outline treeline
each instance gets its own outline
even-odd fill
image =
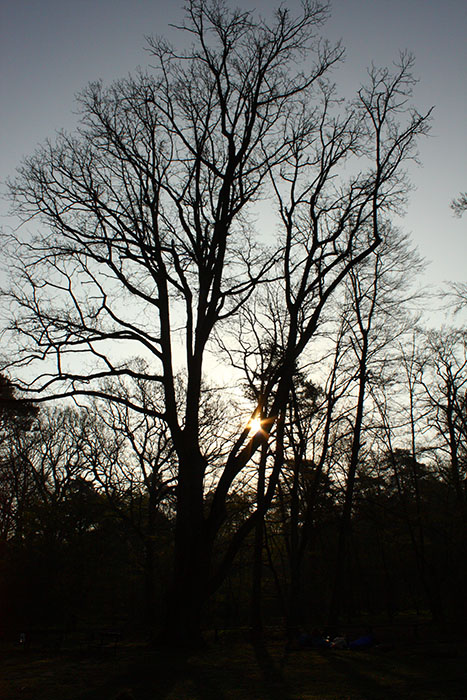
[[[407,610],[439,621],[465,619],[467,481],[466,332],[450,330],[396,334],[382,343],[380,323],[375,323],[376,333],[369,332],[367,350],[349,324],[356,307],[347,298],[340,308],[340,320],[328,324],[342,331],[316,344],[322,356],[310,363],[309,371],[297,370],[286,414],[228,500],[226,519],[215,547],[214,566],[223,560],[232,537],[250,519],[252,502],[261,516],[232,554],[223,582],[205,604],[202,623],[205,628],[248,626],[260,633],[264,625],[282,625],[292,633],[299,629],[367,619],[391,620]],[[135,416],[126,406],[98,400],[81,408],[74,406],[38,407],[17,397],[7,378],[1,377],[0,497],[2,616],[5,635],[32,628],[121,627],[149,631],[161,626],[173,555],[176,493],[176,457],[164,422],[148,416]],[[204,422],[210,428],[241,420],[232,403],[221,400],[217,389],[205,389]],[[228,437],[225,432],[204,446],[213,468],[205,485],[207,511]],[[273,494],[266,493],[267,473],[279,468],[278,484]],[[246,396],[261,387],[255,363],[255,372],[247,376]],[[263,382],[267,376],[267,363],[274,362],[275,348],[263,348]],[[158,402],[147,385],[139,382],[138,389],[146,402]]]

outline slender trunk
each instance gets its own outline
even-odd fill
[[[420,491],[420,479],[417,458],[417,452],[415,428],[416,424],[414,411],[413,390],[410,386],[410,410],[411,432],[411,451],[412,473],[416,504],[416,516],[418,536],[418,545],[415,552],[422,583],[427,595],[432,615],[434,621],[440,624],[444,618],[443,608],[438,577],[434,568],[428,564],[425,542],[425,534],[422,513],[422,501]]]
[[[446,416],[446,422],[448,430],[448,441],[450,456],[450,470],[451,476],[458,502],[463,524],[464,542],[466,542],[465,533],[467,533],[467,502],[464,482],[461,476],[461,472],[458,454],[458,442],[455,427],[455,417],[452,399],[449,394],[445,410]]]
[[[302,460],[296,458],[294,462],[294,468],[290,510],[290,543],[289,554],[290,576],[288,600],[288,634],[290,639],[296,637],[300,620],[300,614],[301,560],[299,544],[300,533],[299,532],[299,494],[298,490],[299,482],[299,474],[302,464]]]
[[[155,542],[149,537],[145,544],[145,589],[146,611],[146,623],[150,630],[153,628],[155,623],[155,614],[156,610],[155,601]]]
[[[392,574],[389,566],[388,565],[384,535],[384,531],[382,537],[380,528],[376,526],[380,552],[384,575],[383,583],[386,608],[386,612],[389,620],[392,621],[396,612],[394,598],[394,583]]]
[[[146,606],[147,624],[150,629],[154,628],[156,611],[155,600],[155,575],[156,545],[155,541],[156,527],[156,502],[154,489],[152,486],[149,491],[148,512],[148,526],[145,541],[145,588]]]
[[[391,457],[397,489],[414,554],[416,567],[419,577],[419,581],[435,622],[441,622],[443,616],[439,586],[437,579],[433,572],[430,574],[424,547],[424,541],[417,538],[418,530],[418,518],[415,527],[407,501],[407,497],[399,476],[397,460],[391,447]],[[418,473],[412,469],[412,477],[418,476]],[[419,609],[419,602],[416,600],[417,614]]]
[[[356,415],[353,429],[352,446],[344,498],[344,504],[339,526],[336,564],[328,618],[329,629],[337,629],[342,611],[342,600],[348,586],[347,576],[349,572],[348,564],[352,509],[355,481],[359,461],[366,381],[366,363],[368,348],[368,333],[363,336],[363,344],[359,370],[359,386]]]
[[[261,604],[262,602],[261,590],[262,582],[263,560],[264,520],[264,515],[265,505],[264,501],[265,493],[265,474],[267,451],[267,444],[264,444],[262,448],[258,472],[257,495],[257,507],[259,514],[255,527],[254,549],[252,583],[251,608],[251,626],[252,634],[258,638],[262,636],[263,632],[263,625]]]

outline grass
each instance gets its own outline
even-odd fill
[[[406,698],[412,700],[426,700],[463,699],[467,697],[467,644],[463,641],[447,644],[417,641],[387,650],[343,651],[287,650],[281,640],[272,640],[265,644],[253,644],[245,640],[224,639],[202,651],[190,654],[174,653],[149,648],[141,644],[125,644],[88,652],[72,651],[56,653],[34,651],[4,650],[0,660],[0,700],[137,700],[364,700],[383,700],[387,698]]]

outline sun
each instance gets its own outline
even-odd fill
[[[261,431],[262,429],[262,422],[260,418],[258,417],[254,417],[256,418],[251,419],[249,423],[250,431],[250,435],[255,434]]]

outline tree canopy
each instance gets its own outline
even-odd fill
[[[316,331],[324,308],[352,270],[370,256],[388,233],[387,218],[404,202],[408,187],[403,165],[416,155],[416,139],[427,132],[429,116],[413,108],[413,57],[403,54],[391,69],[371,67],[366,82],[351,101],[340,100],[329,73],[343,57],[343,49],[322,40],[318,34],[328,13],[327,3],[305,2],[298,18],[282,5],[269,24],[250,11],[234,10],[221,1],[189,0],[184,23],[178,29],[187,42],[178,50],[162,39],[148,39],[153,67],[108,86],[93,82],[79,96],[80,124],[75,134],[61,133],[27,158],[10,184],[15,213],[35,229],[8,237],[13,285],[8,292],[12,314],[9,329],[15,338],[15,357],[3,362],[15,375],[17,385],[37,402],[63,397],[107,399],[163,422],[169,431],[177,463],[177,490],[174,579],[169,600],[170,628],[190,640],[198,635],[201,604],[222,578],[242,539],[260,516],[259,506],[239,528],[217,569],[212,555],[233,483],[276,429],[279,439],[296,369]],[[246,422],[235,432],[223,424],[211,425],[211,441],[223,436],[229,448],[215,460],[218,477],[207,508],[203,493],[207,471],[212,468],[202,423],[206,354],[250,305],[260,306],[265,293],[281,299],[282,331],[273,366],[257,392],[250,414],[262,416],[262,429],[252,435]],[[281,464],[279,453],[269,470],[263,511],[273,497]],[[253,220],[267,209],[277,213],[273,229],[265,234]],[[116,380],[123,380],[124,390],[115,390]],[[239,348],[233,339],[226,355]],[[141,391],[142,384],[153,386],[153,392]],[[259,312],[266,318],[270,307]]]

